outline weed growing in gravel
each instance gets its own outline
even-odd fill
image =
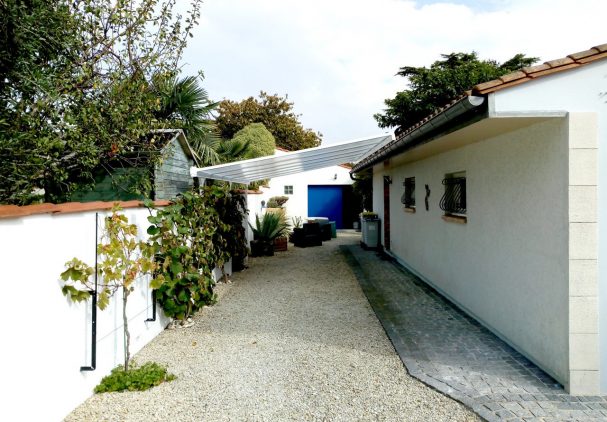
[[[94,392],[97,393],[122,391],[126,390],[131,391],[143,391],[167,381],[171,381],[175,379],[175,375],[168,373],[166,368],[156,363],[149,362],[138,368],[133,363],[131,368],[126,372],[122,366],[115,367],[110,374],[102,379],[100,384],[94,388]]]

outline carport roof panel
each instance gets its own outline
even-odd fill
[[[202,168],[192,168],[192,177],[221,180],[239,183],[245,183],[303,172],[351,162],[356,162],[377,148],[392,140],[392,134],[384,134],[384,135],[324,146],[289,152],[279,155],[269,156]]]

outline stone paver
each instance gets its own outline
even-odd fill
[[[354,271],[369,301],[410,374],[440,391],[472,408],[477,414],[489,421],[607,421],[607,397],[578,397],[567,394],[561,385],[535,365],[473,319],[468,316],[415,276],[394,262],[383,260],[373,251],[366,251],[357,246],[345,245],[341,247]]]

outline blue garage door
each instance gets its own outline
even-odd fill
[[[312,186],[308,186],[308,216],[313,217],[327,217],[331,221],[335,221],[337,230],[343,228],[342,214],[343,200],[343,191],[341,186],[310,185]]]

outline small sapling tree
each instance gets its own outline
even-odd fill
[[[124,371],[129,371],[130,353],[130,336],[126,311],[128,298],[134,288],[133,283],[144,274],[153,272],[155,268],[152,249],[146,242],[137,240],[137,225],[128,223],[128,218],[124,215],[119,213],[119,207],[114,207],[111,215],[105,218],[105,227],[101,242],[97,247],[97,253],[99,258],[98,269],[101,282],[97,285],[98,295],[98,307],[103,311],[109,304],[110,299],[117,291],[122,290],[122,307],[124,334]],[[87,300],[94,288],[94,281],[91,280],[96,270],[76,257],[66,263],[66,269],[61,275],[61,279],[65,282],[61,289],[64,295],[77,302]]]

